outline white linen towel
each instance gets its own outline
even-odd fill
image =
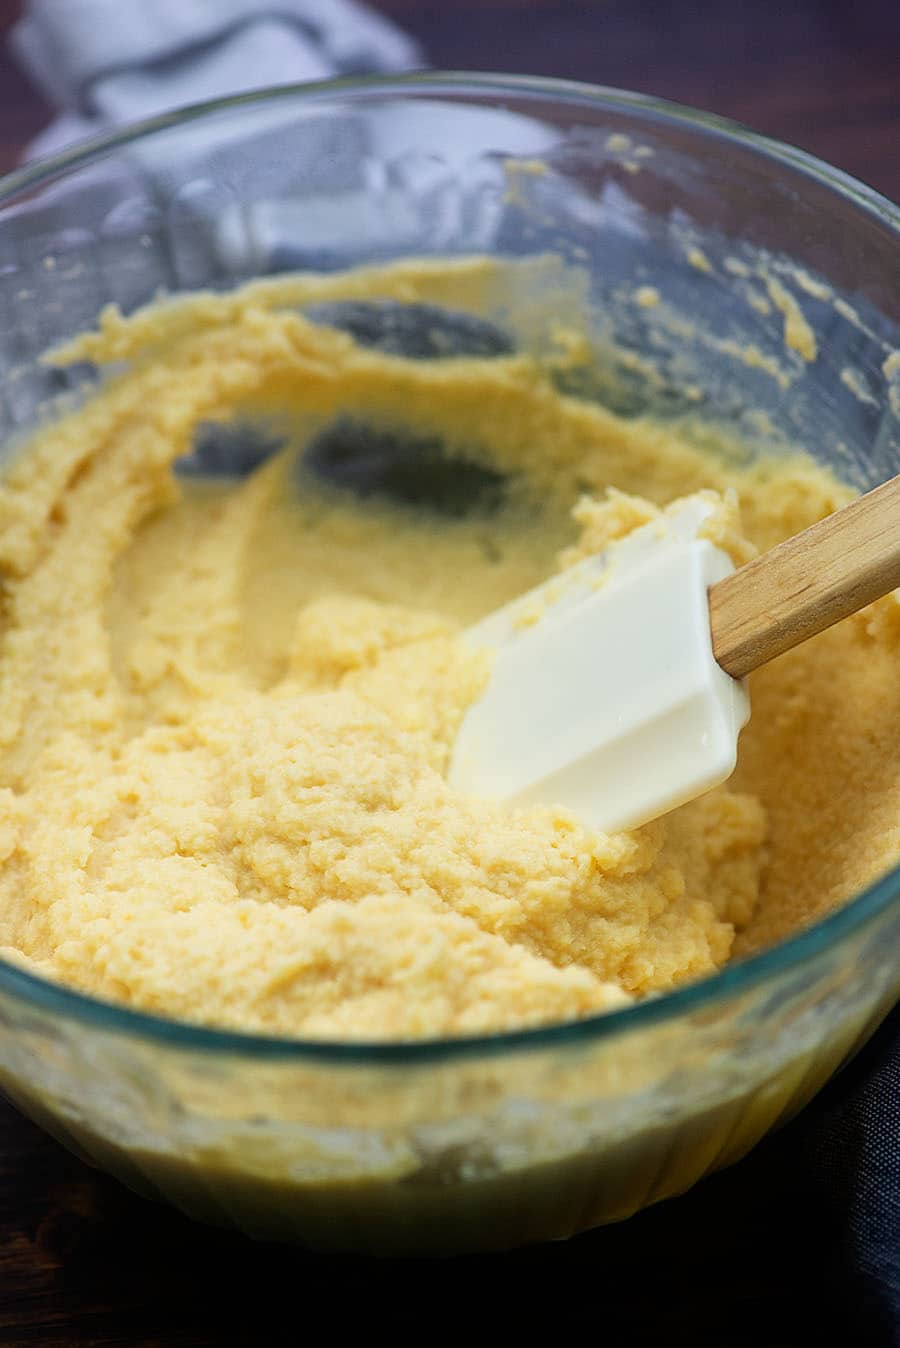
[[[27,158],[48,155],[73,142],[103,130],[192,103],[272,85],[322,79],[341,74],[401,72],[422,66],[425,61],[417,44],[387,20],[354,0],[28,0],[25,14],[12,31],[10,41],[20,63],[49,100],[61,110],[58,118],[28,147]]]

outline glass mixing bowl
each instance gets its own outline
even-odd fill
[[[602,398],[622,413],[681,418],[691,407],[771,449],[800,443],[857,488],[872,485],[900,469],[900,362],[887,359],[900,342],[900,211],[871,191],[812,157],[710,117],[631,94],[549,81],[430,75],[280,89],[183,110],[13,174],[0,187],[0,437],[7,449],[60,399],[73,399],[89,370],[57,372],[39,363],[47,347],[90,325],[109,301],[129,311],[163,291],[230,286],[252,276],[299,268],[325,270],[406,255],[558,255],[586,274],[599,355],[579,394]],[[829,917],[767,952],[662,997],[577,1023],[456,1041],[366,1044],[310,1043],[205,1029],[108,1005],[0,963],[0,1083],[11,1099],[66,1145],[143,1194],[167,1200],[201,1219],[321,1248],[397,1253],[489,1249],[566,1236],[685,1190],[707,1172],[737,1160],[768,1130],[798,1111],[873,1030],[900,992],[900,869]],[[782,278],[819,342],[814,362],[785,342],[785,307],[758,285],[760,274]]]

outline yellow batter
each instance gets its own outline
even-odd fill
[[[587,1015],[703,975],[827,913],[900,857],[900,601],[893,595],[755,676],[738,772],[729,785],[634,833],[596,834],[559,809],[506,810],[459,797],[442,777],[455,731],[485,672],[454,637],[462,626],[542,580],[556,565],[643,521],[651,507],[704,486],[731,493],[720,523],[731,548],[766,547],[832,511],[850,493],[803,457],[735,467],[647,421],[628,421],[559,393],[536,356],[413,362],[360,349],[345,334],[304,321],[295,306],[319,298],[380,296],[490,309],[505,292],[504,270],[479,261],[260,283],[233,295],[160,304],[125,321],[115,314],[64,354],[116,364],[117,372],[85,406],[47,427],[17,456],[0,493],[0,561],[4,577],[0,720],[0,947],[30,968],[111,1000],[208,1023],[313,1037],[388,1038],[469,1033]],[[499,514],[450,521],[300,481],[295,460],[305,438],[340,415],[432,436],[513,476],[515,486]],[[176,487],[171,462],[189,451],[197,423],[259,415],[290,431],[293,444],[239,485]]]

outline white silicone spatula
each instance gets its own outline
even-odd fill
[[[487,689],[465,716],[450,763],[450,782],[473,795],[517,804],[542,803],[566,806],[594,827],[610,830],[638,826],[724,781],[735,767],[738,735],[750,712],[744,676],[900,585],[900,475],[736,571],[725,553],[697,533],[716,506],[697,496],[494,613],[466,633],[466,641],[493,654]]]

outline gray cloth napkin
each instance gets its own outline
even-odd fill
[[[48,236],[72,221],[96,220],[103,200],[110,201],[104,234],[142,215],[152,216],[164,201],[172,218],[163,232],[151,231],[170,258],[145,257],[145,275],[137,275],[131,250],[132,291],[110,295],[128,309],[158,288],[204,286],[225,278],[301,265],[341,265],[359,234],[348,227],[368,199],[363,160],[378,153],[368,121],[349,107],[304,117],[287,101],[180,129],[175,153],[169,140],[137,140],[42,194],[40,206],[30,206],[34,232]],[[43,157],[92,135],[190,104],[267,87],[359,73],[399,73],[424,64],[419,46],[392,24],[355,0],[30,0],[9,41],[21,65],[59,111],[57,119],[27,147],[26,159]],[[303,208],[299,221],[290,186],[302,182]]]
[[[28,157],[44,156],[93,133],[188,104],[270,85],[327,78],[339,74],[405,71],[425,64],[418,45],[387,20],[352,0],[29,0],[24,15],[12,32],[10,41],[20,63],[49,100],[60,109],[60,116],[29,146]]]

